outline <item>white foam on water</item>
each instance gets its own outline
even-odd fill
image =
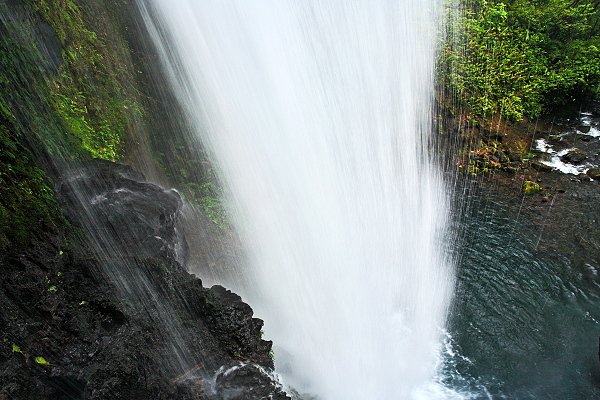
[[[551,167],[554,169],[566,174],[570,174],[574,175],[585,174],[589,170],[590,166],[586,164],[576,165],[562,161],[561,157],[576,149],[574,148],[569,148],[558,151],[555,151],[551,145],[544,139],[536,139],[536,150],[546,153],[551,154],[550,160],[541,160],[540,163]]]

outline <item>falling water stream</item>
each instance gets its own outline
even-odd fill
[[[367,1],[207,0],[155,0],[139,3],[146,23],[175,92],[199,138],[210,153],[225,187],[231,220],[249,256],[236,288],[265,321],[265,336],[274,341],[276,368],[292,388],[322,399],[398,399],[451,397],[450,391],[435,383],[442,343],[442,333],[454,285],[453,265],[442,244],[447,235],[448,196],[432,152],[431,128],[437,0]]]

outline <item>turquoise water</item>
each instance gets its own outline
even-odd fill
[[[485,192],[474,194],[471,208],[463,220],[464,242],[461,247],[462,257],[458,270],[458,285],[449,327],[453,349],[458,355],[450,359],[447,373],[450,386],[469,387],[475,398],[542,399],[587,399],[600,398],[599,381],[598,343],[600,312],[600,287],[595,266],[588,264],[576,268],[577,249],[564,248],[554,253],[540,252],[539,229],[528,223],[526,215],[519,215],[518,207],[506,205]]]

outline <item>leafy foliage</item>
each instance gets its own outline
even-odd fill
[[[444,47],[440,61],[442,79],[447,86],[457,93],[470,112],[478,116],[491,116],[499,113],[510,120],[519,120],[526,116],[535,117],[552,108],[585,97],[598,96],[600,81],[600,40],[599,29],[600,13],[597,0],[509,0],[502,2],[495,0],[477,0],[469,3],[463,0],[463,8],[448,8],[449,19],[456,22],[450,26],[454,31]]]

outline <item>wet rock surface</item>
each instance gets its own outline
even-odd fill
[[[590,168],[586,173],[589,177],[595,180],[598,179],[600,179],[600,168]]]
[[[63,209],[71,220],[80,221],[80,224],[90,237],[96,238],[95,243],[100,256],[111,257],[111,254],[123,257],[163,257],[184,262],[187,251],[185,241],[180,235],[179,216],[183,201],[175,190],[166,190],[156,185],[146,182],[142,175],[125,166],[102,160],[96,160],[93,167],[76,167],[67,172],[58,186],[58,191],[63,200]]]
[[[558,119],[550,128],[549,132],[536,132],[534,136],[534,150],[536,154],[536,162],[545,165],[555,171],[575,175],[585,174],[588,169],[600,167],[600,116],[596,110],[588,112],[581,112],[574,117]]]
[[[210,289],[203,287],[201,281],[188,273],[180,262],[185,259],[185,246],[179,231],[178,215],[182,202],[177,193],[145,182],[142,176],[126,167],[106,162],[96,162],[72,169],[58,186],[63,208],[74,226],[67,237],[51,229],[39,233],[33,244],[25,252],[0,254],[0,399],[238,399],[287,398],[272,372],[271,343],[261,339],[262,321],[253,318],[251,308],[236,295],[219,286]]]
[[[562,160],[573,164],[580,164],[582,163],[588,158],[585,152],[577,150],[572,150],[567,153],[561,157]]]

